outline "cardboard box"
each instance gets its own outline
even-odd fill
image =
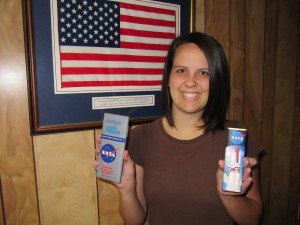
[[[100,164],[97,169],[97,177],[110,181],[114,182],[119,183],[121,182],[121,178],[123,165],[123,154],[125,149],[128,130],[129,117],[125,116],[107,113],[104,113],[103,125],[102,129],[101,142],[99,147],[100,149],[99,158]]]
[[[242,190],[242,182],[244,171],[244,159],[246,150],[247,130],[239,128],[228,128],[228,135],[227,144],[225,149],[224,166],[224,173],[222,185],[222,189],[225,191],[238,192],[239,194]]]

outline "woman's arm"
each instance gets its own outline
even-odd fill
[[[130,157],[127,151],[125,151],[124,156],[124,161],[122,179],[120,184],[115,184],[119,191],[120,204],[119,209],[120,207],[120,213],[123,220],[126,225],[141,225],[145,223],[147,216],[147,206],[143,191],[143,168],[135,164]]]
[[[218,187],[218,191],[220,198],[229,214],[235,222],[241,225],[255,225],[259,224],[260,219],[262,212],[262,202],[260,189],[259,174],[259,166],[256,158],[245,158],[244,165],[245,170],[243,179],[242,188],[242,193],[238,193],[228,192],[222,190],[222,181],[224,169],[224,161],[222,160],[219,161],[219,168],[217,174]]]

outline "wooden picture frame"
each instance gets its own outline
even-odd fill
[[[160,99],[159,78],[153,87],[148,85],[146,76],[140,83],[133,83],[128,84],[122,80],[124,86],[113,86],[114,81],[117,85],[119,81],[101,80],[103,78],[110,78],[115,68],[106,68],[107,74],[89,75],[94,73],[94,63],[104,65],[108,63],[106,59],[100,59],[95,55],[105,47],[97,47],[92,53],[80,52],[79,56],[94,55],[89,65],[93,70],[87,70],[78,75],[72,74],[82,70],[82,62],[85,66],[86,61],[76,61],[77,59],[67,60],[70,54],[62,51],[68,45],[63,43],[66,28],[63,23],[73,13],[77,15],[69,25],[73,22],[79,27],[78,18],[96,5],[97,9],[92,10],[95,18],[99,19],[96,10],[100,9],[98,4],[115,3],[119,8],[124,5],[140,5],[151,8],[174,9],[176,21],[174,23],[175,36],[181,34],[188,33],[194,29],[194,0],[186,1],[187,0],[143,1],[126,0],[114,1],[94,1],[84,0],[80,1],[64,0],[64,4],[69,1],[69,5],[62,5],[61,0],[24,0],[25,37],[27,65],[31,122],[32,134],[37,134],[97,128],[101,127],[104,112],[128,115],[131,123],[138,123],[150,121],[162,115]],[[121,75],[132,82],[132,69],[123,74],[124,66],[120,61],[116,60],[113,65],[120,66]],[[68,49],[83,49],[81,45],[71,43]],[[80,7],[85,5],[89,6],[85,12],[78,13]],[[150,23],[157,18],[145,17],[145,23]],[[68,7],[72,10],[69,14],[62,14],[61,11],[66,11]],[[95,20],[91,20],[97,28],[101,26]],[[95,79],[94,83],[86,81],[87,77]],[[119,14],[120,29],[126,30],[121,25],[121,14]],[[142,15],[136,15],[125,18],[129,20]],[[69,32],[70,36],[77,29],[73,28]],[[108,50],[113,52],[118,48],[112,47]],[[148,13],[145,8],[145,15],[153,15],[153,13]],[[67,81],[74,76],[76,81]],[[161,61],[159,71],[163,70]],[[80,85],[76,79],[82,79]],[[84,49],[92,49],[91,45]],[[72,2],[77,3],[75,8]],[[144,24],[143,28],[149,26]],[[149,32],[144,30],[143,34]],[[127,31],[132,29],[127,27]],[[119,47],[121,48],[121,38]],[[74,67],[71,71],[69,67]],[[97,80],[99,76],[101,81]]]

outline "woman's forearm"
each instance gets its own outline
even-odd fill
[[[123,190],[119,190],[120,205],[119,205],[121,217],[126,225],[140,225],[144,224],[146,220],[147,214],[145,210],[139,200],[135,191],[136,190],[133,190],[129,192],[124,192]]]
[[[262,212],[262,204],[252,199],[248,198],[245,196],[222,196],[221,199],[227,211],[233,220],[240,225],[255,225],[259,224]]]

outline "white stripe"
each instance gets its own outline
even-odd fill
[[[97,74],[93,74],[91,75],[66,75],[62,76],[62,82],[81,81],[126,81],[132,80],[133,81],[149,81],[153,80],[154,81],[161,81],[162,79],[162,75],[146,75],[148,76],[142,75],[131,75],[127,74],[121,75],[115,75]]]
[[[80,87],[60,88],[56,90],[56,94],[66,94],[85,93],[93,93],[110,92],[114,92],[112,93],[119,92],[126,92],[130,91],[131,92],[150,91],[161,91],[161,85],[158,85],[154,86],[106,86],[86,87]]]
[[[60,49],[62,53],[66,52],[67,53],[86,53],[105,54],[111,54],[132,55],[136,55],[155,56],[160,56],[165,57],[167,53],[167,51],[149,50],[128,49],[127,49],[98,47],[91,47],[71,46],[61,46]]]
[[[126,62],[120,61],[121,62],[112,61],[91,61],[85,60],[83,61],[79,60],[62,60],[61,63],[63,68],[73,67],[78,68],[76,67],[95,68],[99,67],[110,68],[151,68],[155,69],[159,68],[160,69],[164,67],[164,63],[157,63],[137,62]]]
[[[150,25],[139,24],[127,22],[122,22],[121,20],[120,25],[120,27],[123,28],[133,29],[145,31],[152,31],[164,33],[175,33],[175,28],[171,27],[158,26]]]
[[[140,43],[155,44],[170,45],[170,44],[172,41],[172,39],[155,38],[140,37],[134,36],[130,36],[122,35],[121,38],[122,43],[123,41],[127,42]]]
[[[153,13],[142,11],[127,9],[120,8],[120,14],[125,15],[131,16],[144,18],[148,18],[161,20],[170,21],[174,21],[175,23],[175,16],[165,14]]]

